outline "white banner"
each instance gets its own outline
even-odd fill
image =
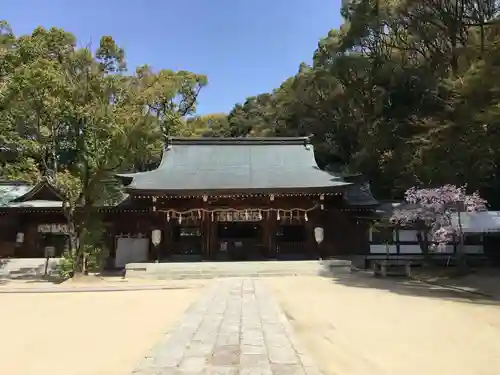
[[[39,225],[38,226],[38,232],[41,233],[69,233],[68,225],[66,224],[41,224]]]
[[[220,222],[252,222],[261,221],[262,219],[260,210],[247,210],[245,211],[236,211],[216,212],[216,220]]]

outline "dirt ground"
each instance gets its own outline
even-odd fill
[[[88,287],[96,288],[117,287],[140,287],[145,286],[152,287],[156,286],[160,287],[177,288],[187,288],[200,287],[206,284],[206,281],[198,279],[166,280],[142,279],[128,279],[117,277],[86,276],[76,279],[70,279],[62,282],[58,280],[52,281],[40,279],[26,280],[12,280],[6,279],[0,280],[0,292],[4,289],[55,289],[53,290],[73,288],[77,289]]]
[[[470,295],[413,282],[374,279],[368,275],[347,275],[337,280],[313,277],[277,278],[267,279],[278,301],[291,321],[299,336],[325,375],[390,375],[394,374],[417,375],[498,375],[500,371],[500,303],[477,299],[469,300]]]
[[[465,293],[431,286],[416,282],[379,279],[354,273],[337,279],[314,277],[290,277],[266,278],[267,282],[301,339],[325,375],[498,375],[500,371],[500,303]],[[138,361],[182,315],[189,305],[197,299],[209,280],[177,280],[157,282],[162,285],[180,289],[113,292],[23,294],[0,294],[0,320],[2,327],[0,374],[19,375],[45,374],[62,375],[129,375]],[[54,288],[92,286],[143,285],[146,281],[106,279],[88,279],[78,282],[69,282],[53,286]],[[38,283],[25,283],[25,287],[39,287]]]
[[[57,375],[129,375],[137,362],[178,319],[191,303],[197,299],[201,291],[200,281],[196,281],[198,286],[185,289],[113,292],[30,294],[0,294],[0,320],[2,326],[0,374],[19,375],[48,374]]]

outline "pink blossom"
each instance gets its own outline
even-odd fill
[[[451,214],[454,212],[470,212],[486,210],[486,201],[476,192],[467,195],[466,186],[458,187],[451,185],[445,185],[441,187],[429,189],[418,189],[415,187],[408,189],[405,194],[405,205],[394,212],[390,221],[397,225],[419,224],[428,228],[433,240],[436,244],[438,249],[443,249],[456,233],[451,224]]]

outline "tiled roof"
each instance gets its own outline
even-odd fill
[[[8,206],[11,201],[24,195],[28,193],[33,187],[33,186],[25,184],[11,183],[12,184],[6,183],[0,183],[0,206]]]
[[[356,183],[348,187],[347,188],[344,194],[344,199],[349,205],[358,206],[369,206],[378,205],[378,201],[373,197],[370,187],[369,183],[366,182],[362,183]]]
[[[178,194],[190,192],[194,195],[215,192],[236,192],[303,191],[314,190],[322,192],[336,191],[340,188],[352,185],[340,176],[321,170],[315,160],[313,147],[306,138],[172,138],[169,145],[165,150],[159,167],[154,171],[117,175],[132,182],[127,187],[128,191],[142,191]]]
[[[62,207],[63,202],[61,201],[39,200],[30,200],[32,201],[17,202],[13,202],[8,204],[8,207],[20,207],[49,208],[53,208]]]

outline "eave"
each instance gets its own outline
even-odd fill
[[[283,196],[309,196],[332,195],[342,195],[345,189],[351,183],[343,183],[343,185],[332,187],[291,188],[249,189],[223,189],[191,190],[187,189],[169,190],[144,190],[125,188],[125,192],[137,197],[148,197],[152,196],[170,198],[202,198],[203,196],[212,197],[219,197],[223,196],[240,197],[265,196],[272,195],[276,197]]]

